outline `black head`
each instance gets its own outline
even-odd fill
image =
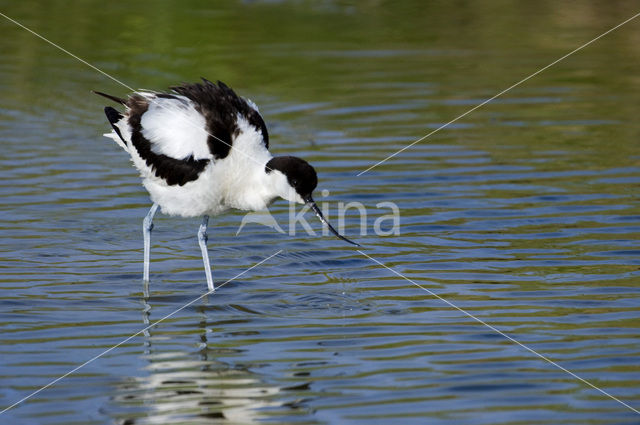
[[[294,188],[299,195],[306,201],[307,197],[310,198],[313,191],[317,185],[317,175],[314,168],[307,162],[299,158],[291,156],[282,156],[272,158],[266,165],[266,172],[269,173],[275,170],[282,172],[287,178],[289,185]]]
[[[346,238],[338,233],[325,218],[313,199],[311,194],[317,185],[317,175],[314,168],[305,161],[299,158],[290,156],[273,157],[266,165],[266,174],[277,170],[284,174],[287,178],[288,183],[297,193],[307,205],[309,205],[321,222],[327,226],[330,231],[339,238],[356,246],[360,245]]]

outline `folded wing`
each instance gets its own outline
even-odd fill
[[[190,158],[197,160],[213,158],[207,142],[209,137],[204,116],[198,110],[193,102],[184,96],[140,92],[136,94],[147,101],[147,110],[141,114],[140,121],[141,132],[145,139],[149,141],[151,151],[159,155],[165,155],[172,158],[182,160]]]

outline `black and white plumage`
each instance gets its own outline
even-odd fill
[[[121,112],[109,106],[105,107],[105,113],[114,131],[104,135],[112,139],[128,153],[141,175],[144,186],[150,194],[153,205],[144,221],[144,279],[148,281],[150,238],[153,217],[159,206],[163,213],[185,217],[203,216],[203,222],[198,233],[209,289],[214,290],[206,246],[206,228],[209,216],[220,214],[230,209],[249,210],[263,210],[278,197],[292,202],[307,203],[336,236],[350,243],[358,245],[340,235],[324,218],[311,197],[318,182],[314,168],[302,159],[290,156],[273,157],[268,150],[269,138],[265,123],[254,103],[239,96],[221,81],[215,84],[203,78],[203,83],[185,84],[171,88],[169,93],[138,91],[124,99],[98,92],[96,93],[123,105],[125,110]]]

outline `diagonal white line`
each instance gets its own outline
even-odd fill
[[[132,92],[138,92],[138,91],[109,74],[65,49],[47,38],[29,28],[19,22],[0,12],[0,16],[1,16],[18,26],[68,55],[119,84],[126,88]],[[257,163],[257,164],[262,166],[264,164],[242,150],[222,140],[217,136],[207,132],[207,134],[232,149]],[[178,117],[177,113],[158,102],[153,99],[148,99],[153,103],[159,107],[164,109]],[[202,129],[199,125],[188,119],[185,121],[191,126],[197,129]]]
[[[628,408],[636,413],[640,414],[640,411],[636,409],[548,358],[516,340],[498,329],[464,310],[426,288],[359,250],[357,251],[376,263],[382,266],[447,304],[539,357],[577,379]],[[528,80],[575,53],[639,16],[638,13],[586,43],[481,103],[396,152],[361,172],[357,176],[361,175],[383,163],[467,115]],[[115,345],[92,358],[4,409],[0,411],[0,415],[48,388],[87,365],[109,353],[132,339],[215,291],[211,290],[144,328]],[[88,62],[84,60],[15,20],[0,12],[1,16],[77,60],[133,92],[136,90]],[[280,249],[275,253],[223,283],[218,288],[223,286],[282,252]],[[207,133],[212,137],[218,140],[258,163],[258,161],[240,150],[226,143],[214,135]],[[195,127],[195,123],[189,123]],[[157,103],[159,107],[164,107]]]
[[[472,108],[462,114],[425,135],[373,165],[357,174],[357,176],[361,176],[369,171],[401,153],[455,122],[488,103],[551,67],[577,52],[583,49],[603,37],[634,19],[640,16],[640,12],[639,12],[621,23],[601,34],[584,44],[578,47],[535,72],[526,77]]]
[[[356,250],[361,254],[374,262],[414,285],[467,316],[492,330],[512,342],[518,345],[538,357],[542,359],[596,390],[623,405],[636,413],[640,414],[640,411],[581,377],[550,359],[522,343],[490,324],[454,304],[432,291],[384,264],[361,251]]]
[[[161,322],[169,318],[206,296],[214,292],[214,290],[210,290],[197,298],[132,335],[117,344],[102,352],[42,387],[0,411],[0,415],[48,388],[87,365],[100,358],[124,344],[140,334],[155,326]],[[68,55],[126,88],[132,92],[136,92],[136,90],[114,77],[48,39],[17,21],[0,12],[1,16]],[[275,256],[282,252],[282,249],[218,286],[218,289]],[[262,164],[251,156],[239,149],[235,148],[211,133],[206,133],[257,163]],[[190,125],[199,128],[195,123],[189,122]],[[158,106],[164,108],[164,106],[156,102]]]
[[[135,91],[135,90],[116,78],[98,68],[86,61],[77,56],[53,42],[36,32],[25,26],[19,22],[0,12],[0,15],[11,22],[27,31],[56,48],[79,61],[89,67],[100,73],[119,84],[125,87],[131,91]]]
[[[135,333],[113,346],[88,360],[59,377],[26,396],[0,411],[0,416],[4,413],[48,388],[54,385],[61,380],[74,373],[80,369],[109,353],[144,332],[152,328],[161,322],[173,316],[206,296],[211,294],[228,283],[236,279],[274,257],[283,251],[280,250],[257,263],[221,284],[216,288],[207,292],[184,305],[144,328]]]

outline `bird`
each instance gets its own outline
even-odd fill
[[[312,194],[318,183],[316,171],[307,161],[294,156],[273,156],[269,151],[269,137],[267,128],[256,104],[241,96],[221,81],[214,83],[202,77],[202,82],[180,84],[163,91],[138,90],[123,98],[97,91],[93,92],[124,107],[122,112],[108,105],[103,110],[113,130],[103,135],[113,140],[129,155],[142,180],[142,184],[149,194],[152,204],[143,221],[144,260],[143,281],[149,283],[150,243],[154,217],[158,210],[167,215],[183,217],[203,217],[196,236],[202,255],[209,292],[215,291],[207,247],[207,230],[209,218],[231,210],[258,211],[264,210],[278,198],[295,203],[308,205],[318,218],[337,238],[356,246],[361,246],[342,235],[327,221],[313,199]]]

